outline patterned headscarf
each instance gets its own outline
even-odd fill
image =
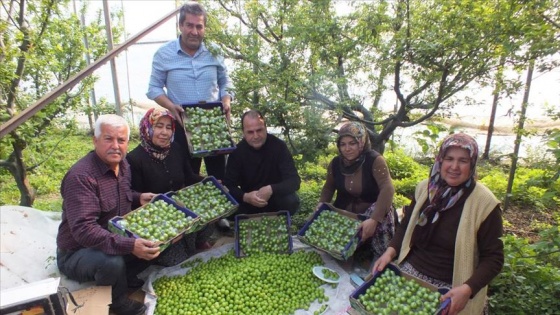
[[[474,138],[464,133],[448,135],[443,141],[435,160],[435,162],[431,170],[428,187],[429,197],[430,204],[424,210],[421,214],[418,220],[418,225],[424,225],[429,217],[436,211],[433,221],[434,223],[439,217],[439,213],[451,208],[463,195],[466,189],[470,188],[474,183],[475,172],[478,155],[478,146]],[[467,180],[458,186],[454,187],[448,185],[441,177],[441,166],[447,150],[453,147],[465,149],[469,152],[470,160],[470,174]]]
[[[168,111],[164,109],[153,108],[148,110],[140,122],[139,128],[141,140],[141,145],[144,149],[150,156],[156,160],[162,160],[166,158],[169,153],[170,148],[172,143],[174,139],[175,127],[175,120],[172,114]],[[164,116],[171,117],[173,135],[171,137],[170,143],[165,147],[161,147],[154,145],[152,140],[154,131],[153,128],[159,119]]]
[[[346,123],[339,128],[338,136],[336,142],[339,149],[340,163],[341,170],[343,174],[352,174],[362,165],[365,160],[366,154],[370,149],[369,137],[366,129],[364,125],[358,122],[352,121]],[[341,139],[346,136],[354,138],[358,142],[360,154],[359,154],[358,158],[352,161],[345,159],[340,150],[340,143]]]

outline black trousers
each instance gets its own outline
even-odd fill
[[[149,266],[151,262],[140,259],[133,255],[118,256],[106,254],[98,250],[90,248],[84,248],[76,251],[69,251],[57,250],[57,264],[60,271],[69,278],[81,283],[84,282],[95,281],[96,285],[101,286],[112,286],[112,300],[114,305],[121,303],[127,299],[128,280],[133,279],[141,272]]]

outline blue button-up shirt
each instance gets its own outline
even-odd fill
[[[212,54],[203,43],[201,45],[195,55],[191,56],[181,49],[180,38],[169,42],[163,45],[154,55],[152,65],[152,70],[147,97],[152,100],[164,94],[175,104],[197,103],[201,101],[211,102],[220,101],[224,95],[228,95],[233,98],[233,94],[231,90],[233,86],[225,65],[223,56]]]

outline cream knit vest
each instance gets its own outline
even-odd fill
[[[470,278],[478,264],[477,232],[481,224],[496,207],[500,202],[487,187],[478,182],[471,194],[466,199],[458,228],[455,244],[455,253],[453,271],[454,269],[452,286],[455,287],[460,285]],[[419,215],[422,206],[426,200],[428,195],[428,180],[425,180],[418,184],[415,193],[416,204],[411,217],[406,231],[398,258],[399,265],[409,253],[411,237]],[[487,286],[479,291],[466,305],[460,314],[477,315],[482,313],[486,296]]]

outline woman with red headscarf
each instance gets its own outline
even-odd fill
[[[140,122],[139,129],[141,143],[133,150],[127,154],[127,159],[131,167],[132,173],[132,188],[136,191],[142,192],[165,193],[171,191],[175,191],[200,181],[202,177],[192,171],[189,156],[186,149],[174,142],[175,124],[175,120],[171,113],[164,109],[154,108],[148,110]]]
[[[175,120],[172,114],[165,109],[153,108],[148,110],[140,122],[139,129],[141,143],[126,156],[131,168],[133,190],[140,192],[164,193],[178,190],[198,182],[204,178],[194,173],[190,165],[190,157],[187,149],[174,142]],[[190,234],[185,236],[183,240],[162,253],[156,263],[163,265],[175,265],[194,253],[195,237],[199,247],[208,247],[205,240],[211,229],[196,236]]]
[[[475,179],[475,172],[478,153],[477,143],[473,138],[463,133],[447,136],[442,143],[428,179],[418,184],[413,202],[405,211],[405,216],[387,250],[374,264],[372,272],[383,270],[387,264],[396,258],[400,268],[404,271],[439,287],[451,288],[440,300],[451,299],[449,314],[475,314],[488,313],[485,305],[487,286],[493,278],[499,274],[504,263],[503,244],[500,238],[503,232],[500,204],[493,193]]]
[[[323,187],[317,208],[323,203],[330,203],[336,191],[336,198],[333,204],[334,207],[359,214],[364,214],[369,217],[360,226],[363,245],[359,247],[355,255],[359,253],[364,253],[368,260],[377,259],[385,250],[394,233],[396,215],[392,206],[392,199],[395,192],[385,159],[377,152],[370,148],[369,137],[365,126],[358,122],[346,122],[339,130],[336,143],[339,153],[329,164],[325,183]]]

